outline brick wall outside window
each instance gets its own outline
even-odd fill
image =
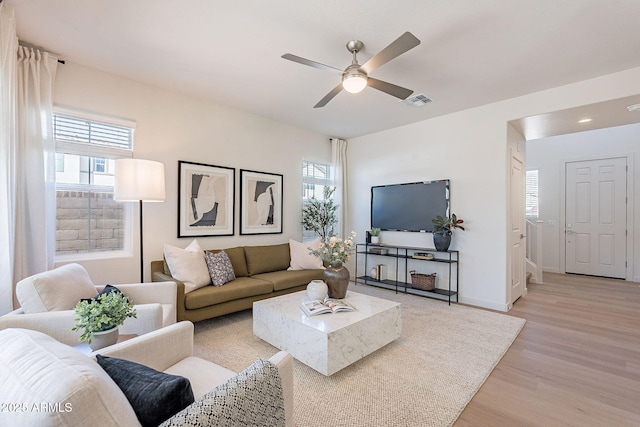
[[[56,227],[56,254],[72,254],[89,252],[122,250],[124,246],[125,220],[125,204],[113,201],[113,192],[76,191],[64,190],[57,190],[56,195],[57,214]]]

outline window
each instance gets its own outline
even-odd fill
[[[537,219],[539,216],[538,183],[538,170],[530,170],[526,172],[525,205],[526,203],[526,216],[528,217]]]
[[[55,155],[56,171],[57,172],[64,172],[64,155],[60,153],[56,153]]]
[[[106,160],[103,158],[95,158],[95,164],[94,171],[97,173],[105,173],[106,171]]]
[[[115,159],[132,157],[134,123],[57,109],[54,114],[54,135],[56,142],[56,254],[58,258],[76,259],[80,257],[97,257],[114,256],[114,252],[130,250],[131,210],[126,204],[113,201]]]
[[[307,161],[303,161],[303,202],[314,197],[317,199],[323,199],[324,187],[332,185],[332,182],[330,174],[330,165],[326,164],[316,163]]]
[[[302,171],[303,191],[302,200],[303,198],[303,205],[313,197],[319,200],[323,200],[325,187],[332,186],[333,182],[331,178],[331,167],[329,164],[325,164],[307,161],[303,161]],[[303,241],[311,241],[317,237],[314,232],[303,229]]]

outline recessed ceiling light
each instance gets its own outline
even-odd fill
[[[634,104],[627,107],[627,108],[629,112],[638,111],[640,111],[640,104]]]
[[[593,120],[590,118],[584,118],[586,119],[582,119],[577,122],[580,123],[587,123]]]

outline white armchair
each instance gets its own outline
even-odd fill
[[[0,331],[0,340],[3,344],[0,353],[0,403],[7,405],[8,411],[0,411],[0,426],[84,426],[88,425],[111,426],[140,426],[132,404],[121,390],[94,359],[98,355],[127,360],[145,365],[159,371],[188,378],[196,401],[185,409],[201,419],[196,423],[190,422],[182,423],[179,414],[167,421],[175,425],[246,425],[229,419],[212,420],[218,409],[225,407],[225,400],[238,410],[232,413],[237,418],[251,417],[251,411],[241,411],[242,406],[265,408],[265,416],[275,418],[280,407],[255,404],[261,399],[242,398],[248,390],[241,389],[237,395],[208,397],[214,388],[234,383],[241,375],[209,361],[193,356],[193,344],[194,328],[191,322],[183,321],[97,351],[89,357],[39,332],[21,329],[8,329]],[[280,350],[267,361],[277,369],[280,380],[285,427],[293,426],[293,360],[291,355]],[[269,381],[272,377],[264,376],[254,383]],[[44,403],[48,410],[39,410]],[[202,406],[203,400],[208,406]]]
[[[20,328],[40,331],[67,345],[77,345],[82,331],[71,331],[75,317],[74,308],[81,298],[93,298],[102,290],[103,286],[95,286],[84,268],[78,264],[69,264],[61,267],[26,278],[19,282],[16,287],[16,294],[21,305],[20,308],[0,317],[0,330],[10,328]],[[115,284],[134,304],[137,312],[137,318],[128,318],[120,328],[121,334],[134,334],[141,335],[175,323],[176,319],[176,282],[153,282],[155,283]]]

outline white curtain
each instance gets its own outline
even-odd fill
[[[14,172],[15,162],[13,161],[14,151],[10,142],[15,139],[14,117],[15,113],[15,96],[16,68],[18,41],[16,35],[14,15],[12,8],[3,3],[0,6],[0,315],[12,310],[13,304],[13,226],[15,215],[14,203],[15,177]]]
[[[3,191],[0,195],[0,202],[3,206],[0,226],[3,241],[2,268],[0,313],[4,313],[14,300],[14,284],[23,278],[52,268],[55,254],[55,144],[52,133],[53,86],[57,67],[57,58],[45,52],[17,45],[13,10],[2,5],[2,71],[2,147],[0,165],[3,175]],[[5,46],[5,39],[14,41]],[[5,22],[12,24],[5,30]],[[12,110],[6,115],[4,109]]]
[[[330,139],[332,148],[332,164],[334,169],[334,173],[333,177],[336,190],[334,194],[334,199],[339,206],[337,210],[338,223],[337,234],[343,238],[347,238],[352,230],[349,230],[348,217],[349,212],[348,205],[347,180],[347,141],[336,138]]]

